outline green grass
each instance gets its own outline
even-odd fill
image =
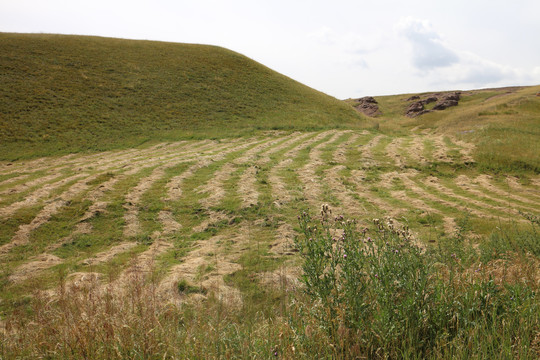
[[[213,46],[75,36],[35,34],[16,34],[2,33],[0,37],[0,52],[5,55],[0,59],[0,128],[1,160],[8,160],[89,150],[94,151],[131,147],[150,142],[175,140],[189,138],[208,138],[249,134],[259,130],[308,130],[341,127],[365,127],[367,122],[345,103],[307,87],[235,52]]]
[[[429,130],[452,136],[475,144],[476,148],[473,154],[479,169],[499,173],[512,173],[517,174],[540,173],[540,101],[540,97],[535,95],[540,91],[540,86],[511,89],[506,88],[463,92],[458,106],[449,108],[443,111],[437,111],[414,118],[407,118],[404,114],[409,102],[405,101],[411,94],[375,97],[383,114],[374,120],[378,122],[381,131],[388,134],[405,134],[413,128]]]
[[[524,197],[538,189],[539,87],[522,88],[505,95],[503,89],[463,92],[459,106],[410,119],[403,115],[408,95],[377,97],[383,114],[370,122],[352,113],[348,105],[311,90],[236,53],[216,47],[87,37],[0,34],[0,70],[4,86],[0,92],[0,146],[5,160],[137,146],[147,147],[159,141],[212,138],[208,143],[169,144],[150,153],[134,151],[126,170],[138,168],[138,172],[125,177],[120,163],[99,171],[73,156],[59,172],[45,160],[32,172],[17,163],[2,167],[0,206],[22,200],[43,184],[10,193],[11,188],[53,173],[46,185],[84,170],[93,176],[86,189],[30,234],[30,241],[0,256],[0,358],[395,358],[538,358],[540,333],[537,272],[540,256],[537,206],[533,202],[517,201],[478,185],[467,191],[455,184],[457,176],[489,175],[500,190]],[[381,285],[372,278],[357,288],[338,287],[321,297],[297,283],[314,274],[297,271],[311,261],[304,252],[281,248],[284,238],[301,240],[303,210],[319,212],[322,201],[330,204],[335,215],[351,213],[359,214],[357,229],[345,241],[329,242],[342,234],[338,229],[323,237],[328,250],[317,261],[337,264],[336,282],[341,282],[350,270],[341,251],[348,245],[362,247],[367,236],[383,238],[370,261],[362,263],[350,280],[358,284],[376,273],[385,273],[389,281]],[[123,290],[110,291],[107,286],[66,288],[53,300],[39,290],[62,289],[70,272],[103,273],[100,286],[116,279],[148,247],[163,228],[157,216],[165,210],[183,227],[159,238],[173,246],[156,256],[149,273],[142,273]],[[205,242],[215,240],[220,239],[185,280],[180,278],[174,290],[181,300],[161,297],[157,287],[169,270]],[[47,203],[56,199],[79,179],[55,188],[50,194],[0,220],[0,246],[10,241],[21,224],[29,224]],[[162,173],[136,203],[142,232],[134,238],[124,237],[126,194],[158,167]],[[85,221],[92,226],[91,234],[72,233],[91,203],[88,194],[116,176],[119,180],[96,201],[106,201],[106,210]],[[63,261],[25,280],[13,281],[9,276],[46,249]],[[371,219],[391,215],[413,230],[422,250],[401,242],[389,228],[374,228]],[[244,171],[256,168],[255,187],[259,195],[256,205],[243,208],[239,182]],[[230,173],[224,174],[223,197],[209,208],[202,201],[213,193],[199,191],[225,166],[231,165]],[[332,128],[356,129],[377,123],[379,131],[356,132],[359,138],[345,148],[341,165],[332,158],[335,150],[354,135],[344,131],[331,142],[333,132],[321,133]],[[137,245],[105,262],[87,267],[82,261],[124,241],[137,241]],[[300,177],[316,146],[322,162],[312,169],[320,193],[312,197]],[[220,291],[202,285],[206,278],[219,277],[242,296],[240,304],[222,300]],[[167,182],[188,170],[177,199],[166,200]],[[262,154],[288,140],[291,130],[318,130],[291,142],[262,161]],[[413,137],[420,137],[427,163],[418,165],[409,154]],[[403,140],[398,149],[405,165],[399,169],[387,155],[386,148],[395,139]],[[475,143],[475,163],[462,163],[459,140]],[[434,135],[441,136],[454,163],[439,162],[432,156],[439,145]],[[364,161],[364,145],[380,134],[368,167]],[[415,185],[410,190],[406,178],[380,183],[390,172],[404,173]],[[277,140],[244,162],[236,160],[257,146]],[[274,194],[270,174],[280,177],[286,194]],[[221,256],[239,266],[230,273],[218,266]],[[515,190],[506,183],[508,174],[516,175],[524,190]],[[225,217],[200,230],[192,230],[218,213]],[[457,228],[445,234],[447,217],[454,219]],[[419,199],[432,209],[415,207],[409,199]],[[311,280],[324,279],[333,270],[328,267]],[[426,181],[429,175],[437,178],[444,191]],[[510,207],[533,214],[518,215],[505,210]],[[310,225],[312,230],[326,225],[318,220]],[[337,179],[325,179],[338,166]],[[10,178],[24,174],[29,177],[9,183]],[[214,159],[195,168],[202,157]],[[293,157],[286,154],[299,146]],[[311,244],[323,244],[317,237]]]

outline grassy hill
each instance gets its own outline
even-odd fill
[[[244,56],[229,50],[212,46],[78,36],[0,33],[0,129],[1,159],[5,160],[88,150],[101,150],[133,146],[153,140],[162,141],[193,137],[208,137],[246,134],[258,129],[292,129],[311,130],[341,126],[358,127],[365,124],[361,117],[346,104],[294,81]]]
[[[376,97],[382,114],[366,120],[348,104],[320,94],[232,52],[213,47],[63,36],[2,35],[2,86],[0,158],[16,158],[81,150],[80,154],[0,163],[0,359],[32,358],[75,359],[177,358],[392,359],[540,358],[540,140],[540,87],[463,91],[457,106],[411,118],[405,116],[412,94]],[[81,151],[114,148],[125,149],[87,154]],[[264,131],[270,129],[311,129],[317,131]],[[357,129],[368,124],[380,131]],[[155,142],[193,137],[185,141]]]
[[[381,131],[396,135],[407,135],[411,130],[435,132],[455,136],[465,141],[476,144],[474,155],[478,165],[486,170],[499,172],[532,171],[540,174],[540,95],[540,86],[487,89],[461,92],[461,98],[458,105],[441,111],[436,111],[412,118],[405,116],[406,110],[413,100],[406,101],[415,95],[423,99],[430,96],[434,93],[410,94],[376,97],[382,115],[372,118],[378,122]],[[354,105],[355,101],[349,100],[346,101]]]

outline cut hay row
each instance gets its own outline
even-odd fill
[[[465,203],[472,208],[475,208],[479,210],[484,214],[491,214],[502,219],[511,220],[512,218],[507,216],[508,212],[518,215],[518,213],[515,209],[511,209],[504,207],[491,205],[479,200],[473,198],[458,194],[455,190],[448,186],[444,185],[442,181],[438,178],[433,176],[429,176],[424,180],[424,184],[444,195],[452,199],[452,201]]]
[[[43,225],[45,223],[63,207],[70,204],[68,203],[77,196],[88,190],[90,186],[87,183],[98,176],[96,175],[77,181],[75,184],[71,185],[69,189],[63,193],[56,199],[46,205],[30,223],[21,225],[9,243],[0,246],[0,256],[4,255],[16,246],[24,245],[28,243],[31,232]]]
[[[492,196],[476,184],[476,179],[471,179],[465,175],[459,175],[454,182],[459,188],[467,192],[475,195],[480,199],[485,199],[496,204],[498,208],[505,209],[513,214],[518,215],[520,211],[527,212],[540,212],[540,206],[534,207],[535,203],[531,201],[521,201],[524,200],[528,200],[512,194],[499,191],[498,196]]]
[[[97,188],[90,192],[86,198],[92,202],[88,210],[79,220],[73,233],[48,247],[46,251],[53,251],[64,243],[71,241],[75,235],[91,233],[91,224],[87,221],[97,214],[106,211],[107,203],[101,200],[105,193],[111,191],[115,183],[120,179],[137,173],[142,169],[153,166],[146,159],[143,164],[131,161],[130,167],[126,167],[127,171],[101,184]],[[176,158],[175,162],[156,168],[150,176],[142,179],[137,186],[126,195],[126,201],[124,205],[127,210],[125,217],[126,225],[124,230],[127,237],[138,234],[137,206],[141,196],[163,173],[163,169],[185,160],[194,151],[190,151]],[[48,206],[27,226],[22,226],[11,245],[7,244],[2,248],[6,252],[16,245],[28,240],[30,233],[46,222],[50,216],[43,216],[43,214],[54,214],[64,203],[56,202]],[[11,278],[19,280],[27,277],[31,269],[42,270],[61,263],[61,261],[44,261],[38,259],[34,262],[40,266],[22,266],[15,270]],[[160,216],[166,229],[178,227],[165,212]],[[111,258],[110,252],[104,252],[86,263],[90,264],[97,264],[106,261],[98,259],[107,259]],[[210,147],[206,146],[206,150],[217,151],[222,151],[224,146],[216,147],[213,141]],[[120,249],[114,246],[112,252],[115,253]],[[47,253],[47,259],[52,259],[53,255]],[[112,170],[108,167],[102,167],[103,171]],[[205,140],[202,145],[209,145]],[[115,167],[122,166],[116,162]],[[130,249],[123,246],[119,248]]]
[[[376,164],[375,160],[373,156],[372,149],[378,145],[379,143],[384,137],[383,135],[376,135],[373,139],[369,140],[371,141],[365,145],[361,146],[359,150],[362,155],[362,161],[364,168],[375,166]]]
[[[209,196],[203,198],[199,201],[209,217],[191,230],[194,233],[199,233],[206,230],[209,226],[226,218],[224,214],[214,211],[210,208],[219,205],[226,193],[223,184],[235,170],[235,166],[242,165],[252,160],[268,148],[286,141],[288,136],[270,141],[263,141],[257,140],[240,144],[215,157],[212,161],[222,161],[226,155],[235,152],[239,153],[232,160],[215,169],[208,181],[197,188],[196,192],[209,193]],[[155,259],[171,249],[173,245],[166,239],[170,232],[166,231],[167,226],[166,222],[173,227],[172,232],[180,229],[181,225],[168,213],[160,211],[160,221],[164,230],[160,232],[155,232],[152,236],[153,241],[149,248],[138,256],[135,260],[136,264],[135,268],[137,272],[147,272],[151,271]],[[186,180],[205,165],[209,165],[208,161],[191,166],[188,170],[165,185],[167,189],[167,200],[177,200],[182,193],[181,184]],[[118,281],[120,283],[128,282],[132,269],[121,274]],[[168,283],[171,279],[179,276],[175,272],[179,268],[173,268],[163,282]],[[196,245],[205,247],[213,241],[207,240]],[[219,280],[219,286],[223,285],[222,279],[214,274],[214,278]],[[189,257],[197,253],[189,252],[185,261],[190,262]],[[171,182],[175,184],[171,189]]]
[[[271,191],[276,203],[280,206],[289,202],[292,200],[292,196],[281,176],[280,173],[293,163],[293,159],[295,159],[299,152],[313,144],[320,141],[330,134],[327,132],[323,132],[305,141],[286,152],[283,156],[283,159],[269,171],[269,182],[271,186]]]
[[[423,155],[425,153],[424,144],[424,137],[418,136],[414,136],[409,144],[410,151],[407,151],[407,156],[411,158],[414,162],[420,164],[418,165],[424,166],[428,163],[428,159]]]
[[[316,173],[317,168],[323,166],[324,162],[321,158],[322,149],[338,141],[342,135],[341,133],[334,133],[329,139],[319,143],[312,148],[309,153],[308,160],[304,166],[296,171],[297,173],[303,188],[303,194],[308,203],[309,203],[311,208],[316,208],[322,202],[321,195],[321,188],[322,184],[321,179]]]
[[[386,155],[392,160],[394,164],[393,165],[398,167],[400,168],[404,168],[406,164],[406,160],[404,158],[402,154],[402,147],[403,139],[401,138],[394,138],[386,148]]]
[[[488,175],[476,173],[440,178],[413,168],[419,165],[428,168],[439,163],[470,163],[471,145],[452,139],[453,144],[441,136],[427,134],[408,137],[397,137],[345,130],[324,131],[216,141],[207,140],[160,144],[148,148],[38,160],[2,167],[0,173],[14,175],[1,183],[3,195],[18,193],[24,198],[0,204],[0,219],[8,219],[19,211],[34,206],[43,206],[29,223],[21,224],[11,239],[0,247],[0,252],[9,270],[9,281],[14,284],[27,282],[37,276],[43,276],[62,264],[75,262],[98,277],[104,267],[133,252],[131,261],[122,263],[114,284],[126,284],[137,273],[150,273],[160,266],[163,273],[158,287],[162,293],[181,301],[184,297],[178,294],[178,282],[183,280],[207,290],[214,289],[233,303],[241,303],[241,292],[224,281],[225,277],[241,269],[239,258],[261,227],[260,221],[248,220],[243,215],[265,204],[266,218],[278,218],[276,226],[266,230],[273,240],[263,243],[271,253],[279,256],[292,255],[291,242],[295,235],[293,213],[300,208],[309,208],[316,214],[321,204],[330,201],[335,212],[354,217],[365,223],[374,217],[387,216],[402,224],[420,216],[437,215],[436,227],[450,237],[458,231],[456,219],[466,213],[478,219],[520,222],[520,212],[540,214],[538,184],[524,185],[510,177],[505,188]],[[76,197],[86,204],[67,236],[49,239],[42,253],[36,253],[24,261],[7,256],[16,248],[31,242],[32,234],[63,209],[69,208]],[[60,258],[55,251],[83,234],[92,235],[94,221],[102,214],[106,214],[113,198],[119,198],[123,221],[117,225],[121,235],[106,244],[99,244],[72,258]],[[178,239],[188,244],[180,261],[164,263],[163,259],[178,250]],[[147,193],[157,194],[152,215],[156,225],[148,227]],[[80,282],[87,278],[82,271],[75,271],[69,281]],[[416,231],[423,231],[423,224],[413,222],[409,225]],[[209,269],[202,279],[199,275],[201,266]],[[51,171],[56,167],[62,167],[62,176]]]

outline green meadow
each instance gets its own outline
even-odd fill
[[[219,47],[61,35],[0,34],[0,273],[0,359],[515,359],[538,359],[540,351],[540,86],[462,91],[458,105],[412,118],[405,116],[410,96],[428,97],[431,93],[375,97],[381,114],[371,118],[354,110],[355,100],[337,100],[279,74],[239,54]]]

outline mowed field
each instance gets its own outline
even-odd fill
[[[540,86],[394,95],[341,101],[316,91],[230,50],[211,46],[44,34],[0,34],[0,78],[5,86],[0,88],[0,359],[272,359],[276,358],[331,359],[538,359],[540,349]]]
[[[294,285],[300,273],[292,242],[298,231],[297,216],[303,211],[318,212],[322,204],[328,204],[336,216],[342,214],[367,225],[375,218],[390,218],[399,224],[409,226],[420,244],[460,236],[475,242],[499,228],[529,226],[522,213],[540,216],[540,177],[534,175],[521,178],[483,173],[476,169],[471,154],[475,146],[452,137],[417,131],[405,136],[392,136],[368,131],[330,130],[321,132],[265,133],[258,136],[227,140],[207,140],[164,143],[147,148],[50,158],[3,164],[0,170],[0,208],[1,310],[5,314],[23,305],[36,290],[48,290],[52,296],[59,285],[82,286],[87,280],[120,289],[141,274],[152,275],[160,295],[177,304],[216,293],[226,302],[241,305],[247,283],[260,286],[287,281]]]

